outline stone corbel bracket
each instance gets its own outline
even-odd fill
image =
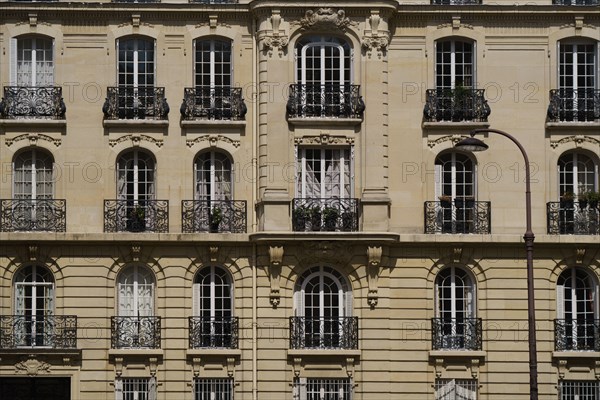
[[[292,361],[293,372],[295,377],[299,377],[302,371],[302,358],[300,357],[294,357]]]
[[[382,255],[383,251],[381,246],[369,246],[367,249],[367,268],[368,290],[367,301],[370,307],[373,308],[378,304],[378,280],[380,275],[381,269]]]
[[[345,367],[347,375],[349,378],[353,378],[355,371],[355,358],[353,357],[347,357]]]
[[[226,365],[227,373],[228,377],[232,378],[234,376],[235,370],[235,363],[236,359],[233,357],[227,357],[226,361]]]
[[[370,15],[366,22],[370,29],[366,29],[362,41],[362,46],[370,59],[371,55],[375,51],[379,59],[384,55],[389,44],[391,35],[387,28],[387,21],[381,18],[379,10],[372,10]]]
[[[270,289],[270,302],[274,309],[280,304],[280,283],[282,263],[284,252],[283,246],[269,246],[269,275],[271,288]]]
[[[199,357],[193,357],[192,360],[192,368],[194,377],[198,377],[200,375],[201,363],[201,358]]]

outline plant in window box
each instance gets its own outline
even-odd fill
[[[571,192],[567,191],[562,194],[560,198],[560,203],[561,207],[566,208],[571,208],[573,207],[574,199],[574,194]]]
[[[215,233],[219,231],[219,226],[223,219],[223,212],[221,208],[217,206],[215,206],[211,208],[209,218],[210,231],[211,233]]]
[[[145,208],[139,205],[135,205],[130,209],[128,213],[127,226],[127,230],[133,232],[140,232],[145,231],[146,227],[145,212]]]
[[[588,204],[588,192],[584,191],[582,192],[580,192],[577,197],[578,201],[578,204],[581,209],[583,209],[587,208]]]
[[[440,202],[441,206],[447,208],[451,206],[452,198],[451,196],[447,195],[442,195],[438,197],[438,199]]]
[[[293,216],[294,230],[299,231],[306,231],[306,224],[309,220],[311,216],[311,209],[304,205],[296,207],[293,211]]]
[[[321,210],[319,206],[315,206],[310,209],[310,219],[311,227],[313,231],[320,231],[321,227],[321,222],[322,214]]]
[[[593,191],[590,191],[586,192],[586,197],[590,208],[594,209],[598,208],[598,205],[600,201],[600,192]]]
[[[330,231],[335,231],[336,229],[338,220],[340,216],[340,212],[338,208],[326,206],[323,210],[323,219],[325,227],[325,230]]]

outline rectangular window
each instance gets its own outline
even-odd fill
[[[465,380],[455,379],[437,379],[435,383],[435,400],[477,400],[477,388],[478,384],[477,380],[473,380],[469,379]]]
[[[115,400],[156,400],[156,382],[155,378],[120,378],[115,381]]]
[[[559,400],[596,400],[600,398],[600,382],[596,381],[560,381],[559,386]]]
[[[351,152],[350,148],[299,148],[297,159],[297,197],[304,198],[350,198],[352,193],[352,184],[353,176],[352,171]]]
[[[293,390],[294,400],[352,400],[352,381],[349,379],[325,379],[303,378],[299,378],[295,380]]]
[[[194,381],[194,400],[233,400],[234,396],[234,383],[233,379],[212,379],[196,378]]]

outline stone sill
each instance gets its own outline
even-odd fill
[[[486,355],[486,351],[476,350],[478,351],[472,350],[433,350],[429,351],[429,358],[470,358],[468,359],[477,358],[481,358],[485,359]]]
[[[202,348],[200,349],[187,349],[186,352],[187,357],[203,357],[201,356],[208,357],[212,356],[215,357],[241,357],[241,349],[212,348]]]
[[[25,118],[20,118],[18,119],[0,119],[0,126],[23,127],[31,126],[38,127],[53,127],[62,128],[66,127],[67,123],[66,119],[54,120],[56,119],[47,119]]]
[[[121,120],[103,120],[103,126],[107,128],[114,127],[112,128],[123,127],[138,127],[142,126],[157,127],[166,127],[169,125],[169,121],[167,120],[139,119],[125,119]]]
[[[199,119],[197,120],[184,120],[180,121],[180,126],[183,128],[245,128],[246,124],[245,120],[238,121],[226,120],[205,120]]]
[[[288,118],[288,122],[292,125],[299,126],[318,126],[322,125],[327,126],[349,126],[360,125],[364,119],[360,118],[346,118],[324,117],[295,117],[291,118]]]
[[[288,357],[330,357],[334,356],[347,357],[361,357],[361,350],[334,349],[288,349],[287,352]]]
[[[590,351],[555,351],[552,353],[552,357],[558,359],[600,359],[600,352]]]
[[[562,129],[567,130],[579,129],[580,130],[591,130],[600,131],[600,122],[546,122],[546,129],[558,130]]]
[[[0,356],[5,356],[16,355],[14,356],[28,355],[32,354],[38,356],[49,356],[47,357],[56,356],[81,356],[82,350],[77,348],[73,349],[59,349],[39,347],[23,347],[21,348],[0,349]]]
[[[109,357],[163,357],[165,352],[161,349],[135,349],[109,349],[108,352]]]
[[[464,130],[469,131],[475,129],[489,128],[490,124],[489,122],[472,122],[464,121],[460,122],[442,121],[437,122],[423,122],[422,125],[423,129],[438,130],[454,129],[455,130]]]
[[[278,231],[271,232],[261,232],[250,234],[249,237],[250,241],[257,242],[269,242],[274,240],[283,241],[310,240],[341,241],[356,240],[378,241],[395,242],[399,242],[399,236],[397,233],[389,232],[300,232]]]

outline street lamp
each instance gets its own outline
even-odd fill
[[[526,250],[527,276],[528,314],[528,333],[529,355],[530,395],[530,400],[538,400],[537,363],[536,334],[535,325],[535,308],[534,287],[533,264],[533,248],[535,236],[532,231],[531,202],[530,179],[530,169],[528,156],[524,148],[512,135],[500,130],[487,129],[476,129],[470,132],[470,137],[459,141],[455,146],[456,149],[471,152],[488,150],[488,145],[473,136],[477,134],[482,133],[495,133],[506,137],[516,144],[521,152],[525,162],[526,194],[526,230],[524,237]]]

